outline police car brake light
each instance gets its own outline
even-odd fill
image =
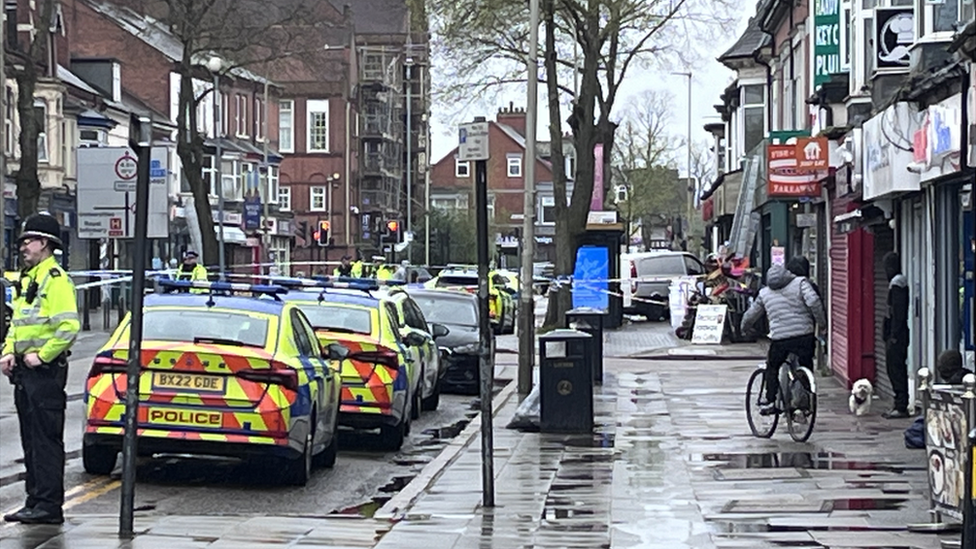
[[[101,356],[96,357],[89,372],[89,377],[94,377],[102,374],[111,373],[125,373],[127,369],[127,361],[110,356]]]
[[[266,369],[246,369],[236,372],[237,376],[248,381],[259,383],[265,383],[279,385],[287,389],[294,391],[298,391],[298,378],[297,371],[291,368],[283,367],[284,368]]]

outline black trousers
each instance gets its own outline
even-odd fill
[[[904,342],[897,340],[889,340],[886,344],[886,363],[887,373],[892,386],[894,397],[894,409],[907,412],[909,402],[907,360],[908,346],[907,340]]]
[[[765,372],[766,400],[770,403],[775,403],[779,390],[779,369],[786,361],[791,352],[798,357],[799,364],[812,368],[813,364],[816,346],[816,339],[813,333],[801,336],[771,341],[768,352],[767,365]]]
[[[17,410],[26,470],[26,507],[61,515],[64,499],[64,477],[65,455],[63,438],[65,418],[67,365],[46,365],[34,368],[18,365],[15,370],[15,405]]]

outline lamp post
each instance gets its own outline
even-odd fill
[[[672,72],[673,75],[688,77],[688,92],[687,99],[688,103],[687,114],[687,146],[686,173],[688,190],[688,196],[686,217],[688,225],[688,231],[691,232],[691,222],[693,210],[694,198],[693,193],[696,191],[692,185],[692,168],[691,164],[692,152],[692,79],[693,73],[690,71],[686,72]],[[686,243],[689,235],[683,231]]]
[[[406,213],[406,230],[401,233],[401,239],[405,240],[406,234],[412,231],[412,204],[413,170],[412,147],[412,73],[414,62],[412,57],[408,55],[405,61],[406,71],[406,127],[407,131],[406,140],[406,192],[407,196]],[[408,262],[412,259],[411,248],[409,245],[406,250]]]
[[[330,183],[328,187],[328,207],[327,216],[330,227],[334,227],[333,218],[335,208],[334,205],[334,191],[340,186],[341,174],[335,171],[331,176],[327,177],[328,182]]]
[[[214,133],[215,139],[215,156],[214,160],[215,168],[214,175],[216,182],[218,201],[218,212],[219,270],[220,280],[224,279],[226,267],[224,229],[223,225],[224,215],[224,197],[222,179],[221,117],[221,105],[219,101],[219,72],[222,67],[222,61],[218,56],[213,56],[208,61],[207,65],[213,76]]]

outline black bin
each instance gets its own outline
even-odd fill
[[[562,328],[539,337],[540,353],[540,431],[552,433],[591,433],[593,429],[593,397],[591,364],[592,356],[592,336],[586,333]]]
[[[604,310],[588,307],[578,307],[566,312],[566,319],[567,327],[590,334],[593,338],[591,343],[592,353],[592,362],[593,382],[597,385],[603,385],[603,331],[607,314]]]

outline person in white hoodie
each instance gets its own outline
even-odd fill
[[[778,370],[792,352],[796,355],[800,364],[812,368],[817,330],[825,331],[826,317],[822,302],[811,282],[806,277],[798,277],[781,265],[774,265],[767,271],[767,287],[763,288],[743,317],[741,327],[744,332],[749,332],[764,315],[768,318],[770,343],[765,374],[766,391],[762,414],[767,415],[781,412],[776,407],[776,396],[779,391]]]

